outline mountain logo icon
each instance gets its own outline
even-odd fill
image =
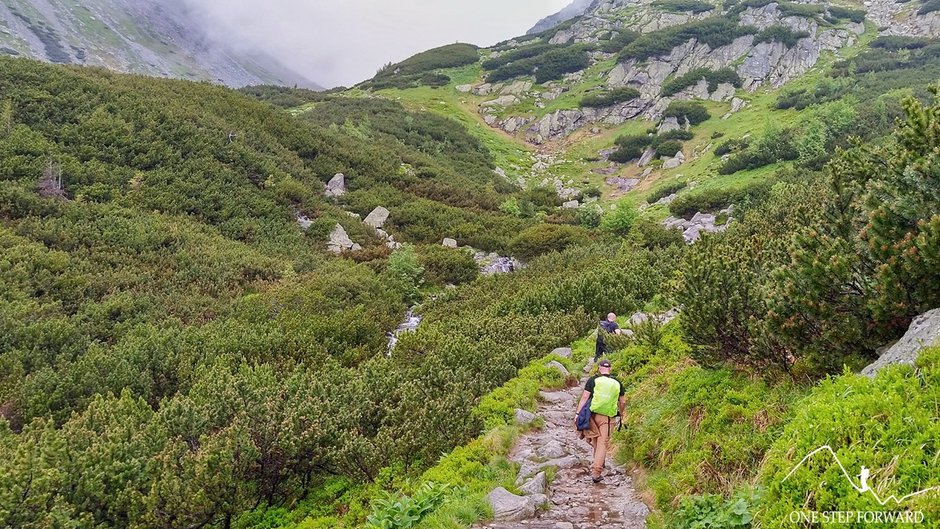
[[[868,467],[862,466],[856,480],[847,470],[834,451],[829,445],[824,445],[807,454],[781,481],[781,483],[785,482],[800,468],[810,459],[814,457],[817,453],[825,452],[831,455],[833,460],[839,467],[843,475],[850,485],[860,493],[870,493],[875,500],[883,507],[890,501],[894,501],[895,505],[899,505],[909,499],[918,496],[931,492],[936,491],[940,492],[940,486],[935,486],[904,495],[900,497],[893,494],[882,499],[869,483],[871,473]]]

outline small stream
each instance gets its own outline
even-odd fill
[[[412,307],[406,312],[404,321],[393,331],[388,332],[388,343],[386,353],[390,357],[402,333],[415,332],[420,324],[423,318],[421,315],[416,315],[414,312],[415,307]]]

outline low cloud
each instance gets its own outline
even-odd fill
[[[299,0],[185,0],[193,11],[207,18],[210,32],[237,48],[254,49],[270,54],[292,69],[324,86],[351,85],[369,78],[385,63],[399,61],[415,53],[434,47],[459,41],[482,45],[489,45],[522,34],[540,19],[563,8],[571,0],[400,0],[396,1],[380,0],[305,1]]]

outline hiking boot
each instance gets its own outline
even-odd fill
[[[601,483],[602,479],[602,476],[592,476],[592,482],[596,484]]]

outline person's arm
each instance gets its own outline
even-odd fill
[[[623,414],[625,409],[626,403],[626,399],[624,395],[621,395],[618,400],[618,412],[621,417],[623,417]]]
[[[580,413],[582,409],[591,395],[591,392],[584,390],[582,394],[581,398],[578,404],[576,412],[576,416]]]

